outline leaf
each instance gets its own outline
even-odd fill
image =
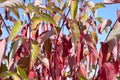
[[[53,29],[52,31],[48,31],[44,32],[38,37],[37,41],[41,44],[49,38],[54,34],[54,33]]]
[[[96,5],[95,3],[94,9],[102,8],[106,6],[102,3],[97,3]]]
[[[21,80],[16,73],[9,71],[5,71],[7,72],[2,72],[0,75],[1,78],[6,78],[6,79],[11,76],[13,76],[11,77],[15,80]]]
[[[103,33],[102,32],[104,29],[112,24],[112,21],[109,19],[107,19],[103,21],[104,22],[100,24],[99,27],[99,33]]]
[[[81,80],[87,80],[86,77],[82,76],[83,75],[78,75],[78,78]]]
[[[36,60],[39,54],[40,54],[39,45],[37,41],[32,41],[31,44],[32,49],[31,52],[31,60],[34,62],[36,62]]]
[[[11,47],[10,55],[11,59],[14,58],[15,54],[21,45],[23,44],[24,38],[21,37],[17,39],[12,43],[12,49]]]
[[[37,25],[41,22],[39,21],[33,21],[32,28],[34,31],[37,27]]]
[[[92,31],[90,32],[91,34],[92,40],[94,44],[97,44],[98,40],[98,38],[96,32]]]
[[[120,0],[104,0],[104,3],[120,3]]]
[[[17,65],[21,68],[27,73],[29,72],[30,62],[30,57],[22,57],[18,60]]]
[[[21,28],[21,21],[19,19],[14,25],[12,28],[11,33],[8,40],[9,41],[13,40],[16,35],[17,35]]]
[[[82,20],[85,21],[89,18],[89,14],[85,14],[82,16]]]
[[[55,21],[54,20],[49,14],[43,13],[41,11],[40,15],[37,15],[32,18],[33,21],[41,21],[48,22],[54,25],[56,25]]]
[[[120,36],[120,24],[118,24],[116,28],[113,29],[110,35],[107,39],[106,42],[110,41],[111,40]]]
[[[72,35],[72,39],[74,46],[73,45],[73,50],[75,50],[77,45],[77,43],[79,40],[80,35],[80,31],[78,26],[76,22],[75,24],[75,21],[71,21],[70,24],[71,26],[70,27]]]
[[[71,17],[74,18],[76,17],[78,6],[78,0],[72,0],[71,2],[70,9]]]
[[[36,13],[39,13],[39,8],[36,6],[32,4],[28,4],[27,6],[28,10]]]
[[[17,66],[17,74],[21,76],[23,78],[21,79],[26,79],[27,80],[27,75],[23,69],[21,67]]]
[[[47,53],[48,55],[50,51],[51,53],[52,45],[51,40],[48,38],[44,43],[45,49]],[[50,57],[50,55],[47,56]]]
[[[97,19],[101,24],[103,21],[104,20],[100,17],[96,17],[96,21]]]
[[[4,53],[6,48],[5,49],[6,45],[6,40],[4,39],[0,41],[0,46],[1,44],[0,49],[0,66],[1,68],[1,64]]]
[[[42,58],[41,60],[42,64],[48,68],[49,70],[49,60],[46,58]]]

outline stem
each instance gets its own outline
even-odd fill
[[[4,17],[1,17],[5,27],[9,35],[10,35],[9,29],[8,29],[6,24],[3,18]]]
[[[97,66],[99,62],[98,58],[97,61],[95,68],[95,72],[93,76],[93,80],[95,79],[95,76],[97,72]]]
[[[117,18],[114,24],[111,28],[106,37],[105,42],[109,36],[111,32],[114,28],[118,20],[118,18]]]

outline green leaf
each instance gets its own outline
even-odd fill
[[[35,20],[34,22],[33,20],[32,29],[33,30],[34,30],[38,27],[36,26],[41,22],[37,20]]]
[[[97,18],[95,19],[101,23],[103,22],[103,18],[99,17],[95,17]]]
[[[75,21],[72,20],[70,23],[71,24],[70,29],[71,29],[72,37],[74,44],[75,48],[77,45],[77,43],[79,39],[80,35],[80,31],[78,26],[76,22],[75,24]]]
[[[32,48],[31,55],[31,59],[34,63],[35,62],[39,54],[40,54],[39,45],[37,41],[32,41],[31,44]]]
[[[32,4],[28,4],[27,6],[28,10],[34,12],[39,13],[39,8],[36,6]]]
[[[92,31],[90,32],[91,34],[92,40],[94,44],[97,44],[98,40],[98,38],[96,32]]]
[[[48,22],[54,25],[56,25],[56,24],[53,18],[48,14],[44,13],[40,13],[40,15],[37,15],[32,18],[33,21],[41,21]]]
[[[120,22],[119,24],[114,27],[116,28],[114,28],[109,36],[106,41],[108,42],[109,41],[115,38],[120,37]]]
[[[23,69],[21,67],[17,66],[17,74],[21,76],[23,80],[27,80],[27,75]]]
[[[9,41],[13,40],[16,35],[17,35],[21,28],[21,21],[19,19],[14,25],[12,28],[11,33],[8,40]]]
[[[102,8],[106,6],[102,3],[97,3],[96,5],[95,3],[94,9]]]
[[[9,71],[7,71],[0,74],[1,79],[2,78],[6,78],[6,79],[11,76],[13,79],[14,80],[21,80],[16,73]]]
[[[12,46],[10,54],[11,56],[9,57],[13,58],[16,52],[23,43],[24,39],[25,38],[20,37],[16,39],[12,44]]]
[[[74,18],[76,17],[78,6],[78,0],[72,0],[71,2],[70,9],[71,17]]]
[[[85,21],[89,18],[89,14],[85,14],[82,16],[82,20]]]
[[[78,78],[81,80],[87,80],[86,77],[82,76],[83,75],[78,75]]]

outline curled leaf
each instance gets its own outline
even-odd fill
[[[46,58],[42,58],[41,60],[42,64],[48,68],[49,70],[49,60]]]

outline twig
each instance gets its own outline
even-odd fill
[[[9,35],[10,35],[9,29],[8,29],[6,24],[3,18],[4,17],[1,17],[5,27]]]
[[[114,27],[116,24],[118,20],[118,18],[117,18],[114,24],[111,28],[106,37],[105,42],[109,36],[111,32],[114,28]]]

